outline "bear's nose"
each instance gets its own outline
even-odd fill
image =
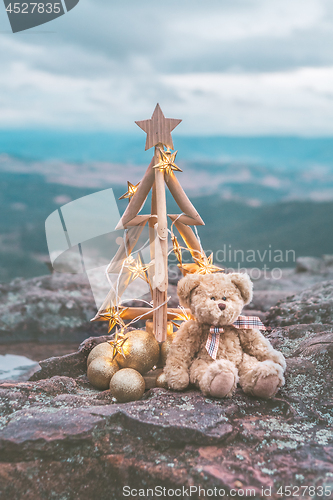
[[[225,309],[226,307],[225,303],[219,303],[218,306],[221,311]]]

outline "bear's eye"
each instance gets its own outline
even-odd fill
[[[224,296],[223,298],[222,296],[222,300],[225,301],[228,299]]]
[[[217,299],[215,297],[211,297],[211,300],[215,301]]]

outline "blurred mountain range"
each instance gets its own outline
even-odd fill
[[[333,164],[333,137],[254,136],[243,137],[239,136],[181,136],[177,128],[172,134],[175,148],[179,151],[179,160],[190,161],[242,162],[246,164],[264,165],[284,169],[295,169],[302,170],[311,166]],[[144,151],[145,134],[133,124],[133,133],[115,132],[83,132],[43,130],[0,130],[0,152],[18,158],[29,161],[57,159],[67,162],[105,162],[140,165],[149,163],[152,150]]]
[[[333,252],[333,139],[263,138],[178,138],[173,141],[179,148],[177,163],[184,171],[177,174],[181,184],[207,225],[198,229],[204,249],[215,251],[215,262],[223,266],[262,267],[265,263],[271,267],[293,266],[295,258],[302,255],[319,256]],[[117,198],[126,191],[126,180],[135,183],[140,181],[151,158],[151,151],[143,153],[142,136],[137,144],[127,137],[91,136],[84,137],[59,135],[52,143],[46,133],[36,144],[36,137],[27,133],[14,144],[9,133],[5,144],[4,133],[0,135],[0,281],[7,281],[17,276],[31,277],[49,272],[45,264],[48,258],[44,224],[47,217],[55,210],[68,202],[103,189],[112,187]],[[174,214],[177,210],[172,199],[168,196],[168,211]],[[121,213],[126,209],[127,201],[122,199],[118,206]],[[148,200],[141,213],[148,213],[150,204]],[[256,259],[247,259],[250,250]],[[291,251],[287,262],[286,250]]]

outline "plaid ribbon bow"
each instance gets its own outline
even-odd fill
[[[220,327],[215,327],[213,325],[210,329],[206,344],[206,349],[208,353],[214,360],[216,359],[219,343],[220,334],[224,332],[224,329]],[[256,328],[260,330],[266,330],[266,328],[261,321],[259,317],[251,316],[239,316],[236,320],[232,325],[237,328],[244,329],[249,329]]]

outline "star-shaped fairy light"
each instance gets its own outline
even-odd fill
[[[127,263],[125,266],[132,274],[131,278],[134,280],[138,278],[140,278],[149,283],[149,279],[147,275],[147,272],[151,264],[143,264],[140,256],[139,254],[135,260],[131,255],[127,259]]]
[[[125,324],[122,318],[123,313],[129,308],[124,308],[118,309],[115,307],[110,305],[110,306],[105,312],[100,314],[100,315],[105,321],[109,321],[108,334],[112,330],[114,326],[118,325],[122,328],[124,328]]]
[[[173,143],[171,135],[171,131],[175,129],[175,128],[182,120],[178,119],[174,119],[166,118],[165,117],[158,103],[153,113],[151,119],[139,121],[135,122],[139,127],[147,133],[147,136],[145,150],[147,150],[156,145],[161,143],[167,147],[173,149]]]
[[[197,273],[202,275],[214,273],[223,271],[223,269],[218,267],[213,264],[213,254],[212,252],[208,258],[205,254],[206,253],[202,253],[198,256],[193,257],[198,267]]]
[[[118,353],[125,357],[125,354],[123,348],[124,343],[127,341],[127,337],[125,337],[124,330],[122,327],[121,331],[116,330],[114,339],[112,341],[108,341],[113,350],[112,355],[112,359],[116,358],[115,357]]]
[[[223,272],[224,269],[214,265],[213,262],[213,252],[208,258],[203,252],[196,256],[194,254],[193,256],[195,263],[183,264],[182,265],[178,264],[178,266],[181,270],[184,275],[189,274],[194,274],[194,273],[203,275],[208,274],[219,272]]]
[[[178,150],[173,153],[172,153],[169,148],[165,151],[160,148],[158,148],[161,156],[160,159],[159,163],[154,166],[153,168],[158,168],[161,170],[165,171],[168,175],[173,171],[178,171],[182,172],[182,171],[175,163],[175,158],[177,154]]]
[[[186,321],[185,322],[190,320],[193,319],[192,315],[187,313],[185,308],[181,306],[178,306],[180,310],[179,314],[171,321],[173,325],[177,328],[181,327],[179,326],[181,325],[177,323],[178,321],[182,322]]]
[[[127,182],[128,188],[126,193],[122,195],[119,199],[119,200],[123,199],[127,199],[128,198],[130,202],[132,197],[133,197],[137,190],[140,183],[140,182],[135,185],[128,181]]]
[[[172,232],[171,237],[171,238],[173,246],[173,251],[175,254],[180,265],[181,267],[182,265],[182,253],[181,248],[175,235]]]

